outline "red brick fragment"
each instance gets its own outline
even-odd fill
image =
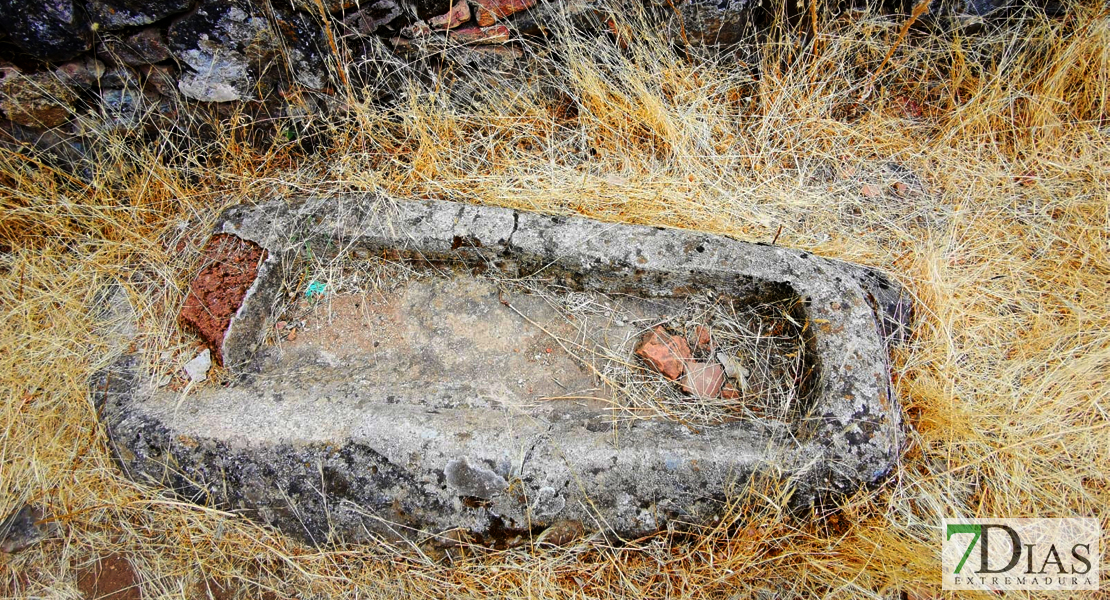
[[[693,358],[687,342],[684,338],[668,334],[661,326],[657,326],[652,331],[646,332],[635,348],[635,354],[645,360],[652,369],[660,373],[669,379],[676,380],[681,376],[685,368],[685,363]]]
[[[715,398],[719,396],[726,377],[723,368],[715,362],[711,363],[692,362],[686,366],[686,372],[682,382],[683,389],[686,393],[702,398]]]
[[[702,325],[696,325],[694,329],[695,348],[700,351],[707,352],[712,352],[716,350],[715,345],[712,340],[711,332],[709,328]]]
[[[498,19],[530,8],[535,5],[535,0],[477,0],[477,20],[479,25],[484,27],[491,25]]]
[[[254,282],[260,266],[267,256],[267,252],[256,244],[229,234],[217,234],[212,236],[202,251],[204,264],[190,285],[190,290],[179,316],[179,321],[182,325],[195,330],[219,364],[223,365],[222,344],[232,318],[238,311],[249,289]]]
[[[740,391],[731,383],[726,383],[721,389],[721,398],[728,400],[735,400],[741,397]]]

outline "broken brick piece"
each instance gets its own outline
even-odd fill
[[[204,264],[190,285],[190,290],[179,316],[179,323],[196,331],[204,343],[211,351],[218,363],[223,365],[222,349],[225,335],[232,319],[238,311],[257,276],[260,266],[267,256],[267,252],[256,244],[230,234],[216,234],[210,238],[203,250]]]
[[[660,373],[669,379],[676,380],[682,375],[686,362],[692,360],[692,356],[688,343],[684,338],[668,334],[662,326],[658,326],[645,334],[635,348],[635,354],[644,359],[652,369]]]
[[[477,0],[477,20],[479,25],[485,27],[493,24],[496,20],[530,8],[535,5],[535,0]]]
[[[716,350],[714,342],[713,344],[711,333],[709,328],[702,325],[697,325],[694,329],[695,347],[697,350],[705,352],[712,352]]]
[[[727,383],[722,387],[721,392],[721,398],[728,400],[735,400],[740,398],[741,396],[740,392],[735,385],[731,383]]]
[[[683,390],[688,394],[701,398],[715,398],[719,396],[725,380],[724,370],[719,364],[715,363],[690,362],[686,367],[686,371],[682,383]]]

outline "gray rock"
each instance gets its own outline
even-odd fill
[[[202,3],[195,11],[171,24],[167,35],[169,47],[174,56],[191,69],[181,74],[178,86],[184,96],[206,102],[223,102],[253,99],[258,95],[257,87],[261,73],[270,64],[280,47],[280,38],[270,25],[269,21],[248,2],[215,0]]]
[[[192,3],[191,0],[89,0],[88,9],[91,19],[98,25],[98,29],[109,31],[150,24],[172,15],[187,11]]]
[[[735,44],[754,31],[753,25],[759,8],[763,5],[763,0],[685,0],[675,3],[678,11],[670,11],[672,18],[668,19],[668,27],[674,39],[695,45],[713,46]]]
[[[5,30],[10,41],[34,58],[50,61],[66,60],[90,49],[92,42],[92,31],[81,7],[70,0],[43,0],[39,1],[17,0],[0,0],[0,27]]]
[[[302,13],[276,10],[275,15],[285,43],[284,50],[285,61],[295,81],[301,85],[314,90],[324,89],[329,81],[328,72],[323,58],[326,46],[323,32],[314,20]]]
[[[232,386],[198,386],[183,403],[178,394],[157,388],[135,357],[126,357],[96,378],[91,387],[122,469],[134,479],[166,484],[188,499],[242,511],[311,542],[364,539],[370,533],[393,539],[416,539],[460,527],[493,546],[558,522],[581,523],[612,536],[637,536],[673,523],[711,523],[753,475],[776,477],[793,487],[791,504],[802,509],[880,482],[898,461],[904,440],[901,411],[890,382],[883,319],[908,327],[906,303],[897,285],[875,272],[780,247],[754,244],[693,232],[621,225],[441,202],[402,202],[366,197],[315,199],[236,207],[223,214],[217,230],[257,242],[291,269],[297,252],[310,243],[316,259],[329,260],[327,248],[393,256],[464,274],[410,283],[389,305],[401,335],[391,337],[385,320],[365,329],[343,320],[340,331],[301,332],[300,347],[271,348],[231,365],[240,380]],[[613,420],[605,405],[590,401],[540,400],[598,386],[589,371],[535,361],[512,348],[552,342],[513,313],[528,314],[558,332],[544,299],[517,294],[505,305],[497,289],[465,275],[470,268],[512,279],[536,274],[574,289],[600,291],[638,306],[666,308],[694,290],[707,289],[750,302],[802,298],[795,319],[806,320],[814,383],[787,419],[742,419],[714,425],[694,425],[671,420]],[[284,295],[279,278],[258,282],[239,312],[253,315],[253,326],[241,325],[242,356],[251,356]],[[894,314],[879,316],[868,285],[899,300]],[[860,283],[861,269],[883,285]],[[485,352],[466,351],[481,342]]]
[[[393,23],[403,14],[401,7],[393,0],[378,0],[344,18],[344,23],[349,31],[365,36],[374,34]]]
[[[17,552],[35,544],[52,534],[55,528],[53,523],[41,523],[44,519],[45,514],[41,508],[28,504],[24,504],[0,523],[0,552],[11,554]]]
[[[184,365],[184,369],[189,378],[194,383],[204,382],[212,365],[211,354],[210,350],[206,348],[202,351],[193,359]]]
[[[179,77],[178,89],[187,97],[206,102],[221,102],[251,100],[264,96],[267,80],[262,74],[280,69],[283,61],[297,82],[312,89],[322,89],[329,81],[322,53],[323,34],[314,20],[301,13],[275,10],[276,29],[256,5],[244,0],[208,0],[188,15],[174,22],[168,33],[168,44],[174,56],[190,68]]]

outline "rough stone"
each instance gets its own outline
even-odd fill
[[[127,356],[94,379],[91,389],[120,465],[131,478],[167,485],[183,497],[251,515],[311,542],[364,539],[367,534],[419,540],[438,532],[459,530],[482,543],[504,545],[562,521],[584,523],[625,539],[676,523],[709,523],[754,474],[776,477],[793,487],[791,505],[805,509],[880,482],[896,464],[905,440],[900,406],[892,393],[886,347],[899,328],[879,324],[890,319],[908,328],[907,302],[899,287],[880,273],[780,247],[754,244],[693,232],[613,224],[433,201],[411,202],[370,196],[279,201],[232,208],[219,219],[217,231],[259,244],[277,262],[296,268],[296,250],[310,247],[389,256],[455,274],[416,280],[381,304],[351,308],[375,319],[368,324],[345,317],[318,329],[308,322],[296,343],[281,342],[229,367],[237,381],[229,386],[198,386],[184,401],[173,390],[158,390],[135,356]],[[472,269],[519,281],[537,273],[565,287],[674,308],[693,290],[705,289],[753,303],[801,300],[796,318],[809,321],[805,341],[814,381],[791,416],[693,427],[666,419],[613,419],[609,404],[573,399],[598,386],[590,372],[540,363],[551,340],[513,311],[540,323],[550,306],[542,297],[500,294],[498,286],[475,279]],[[272,330],[282,279],[260,275],[236,316],[251,313],[256,337]],[[482,330],[488,364],[459,360],[458,351],[475,341]]]
[[[653,370],[672,380],[676,380],[683,374],[686,364],[692,359],[691,352],[686,340],[678,336],[672,336],[665,331],[662,326],[658,326],[643,335],[634,353],[644,359]]]
[[[337,13],[356,7],[360,4],[358,0],[324,0],[319,4],[322,4],[327,12],[332,13]],[[293,5],[297,8],[310,14],[316,15],[319,11],[319,6],[316,0],[292,0]]]
[[[492,25],[498,20],[504,17],[529,9],[535,5],[535,0],[476,0],[477,7],[476,12],[478,25],[484,27]]]
[[[74,93],[55,74],[48,72],[35,73],[27,75],[9,69],[0,71],[0,110],[12,121],[24,126],[38,128],[52,128],[61,125],[67,121],[73,112]]]
[[[445,14],[431,18],[428,23],[431,28],[436,29],[451,29],[456,27],[461,24],[470,20],[471,14],[468,3],[464,0],[457,0],[452,9]]]
[[[86,90],[98,87],[100,79],[106,72],[106,67],[104,63],[94,58],[86,57],[59,65],[54,72],[64,84]]]
[[[206,348],[194,358],[185,364],[183,368],[190,380],[195,383],[203,382],[207,379],[208,373],[212,365],[210,350]]]
[[[88,10],[93,22],[97,24],[100,30],[111,31],[150,24],[172,15],[184,12],[190,8],[192,0],[89,0],[88,5]]]
[[[502,44],[508,42],[510,38],[510,31],[505,25],[496,25],[491,27],[471,27],[452,30],[449,34],[450,38],[462,44]]]
[[[144,82],[145,86],[164,97],[171,97],[177,92],[177,86],[176,69],[168,65],[146,65],[138,68]]]
[[[418,20],[400,29],[400,34],[404,37],[410,39],[417,39],[426,37],[432,34],[432,30],[427,23],[421,20]]]
[[[189,292],[179,316],[179,322],[196,331],[221,365],[236,364],[229,357],[226,346],[228,336],[232,335],[232,326],[244,302],[252,292],[262,270],[267,266],[268,252],[256,244],[229,234],[217,234],[210,239],[202,252],[205,263],[191,283]]]
[[[171,54],[166,42],[165,36],[161,29],[152,27],[121,39],[112,37],[99,44],[96,52],[118,64],[136,66],[146,65],[161,62],[170,58]]]
[[[180,76],[179,89],[185,97],[208,102],[222,102],[254,99],[258,93],[260,73],[269,65],[280,48],[280,39],[264,15],[257,13],[252,5],[244,0],[210,0],[203,3],[191,13],[175,21],[168,30],[167,39],[172,54],[191,69]]]
[[[670,11],[673,16],[668,21],[672,36],[677,40],[695,45],[711,46],[735,44],[754,31],[752,23],[761,4],[760,0],[687,0],[676,3],[677,10]]]
[[[46,514],[40,507],[29,504],[24,504],[5,518],[0,524],[0,552],[11,554],[19,551],[38,543],[51,534],[54,529],[53,523],[43,523]]]
[[[364,36],[372,35],[387,27],[399,19],[404,12],[395,0],[378,0],[343,18],[343,23],[350,30]]]
[[[9,40],[29,55],[40,60],[53,61],[66,60],[90,49],[92,44],[92,31],[84,16],[84,11],[81,6],[69,0],[44,0],[40,1],[18,0],[0,0],[0,14],[5,15],[0,25],[7,33]]]
[[[136,71],[127,66],[117,66],[107,69],[101,77],[99,83],[100,89],[109,90],[127,88],[133,90],[137,90],[139,86],[139,80]]]
[[[301,85],[314,90],[324,89],[328,83],[328,73],[323,57],[324,35],[321,29],[314,20],[303,13],[277,10],[274,15],[285,44],[283,55],[295,81]]]
[[[452,6],[452,0],[410,0],[409,3],[415,11],[417,18],[427,21],[435,16],[444,14],[450,10]]]

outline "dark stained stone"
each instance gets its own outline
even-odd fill
[[[70,0],[29,1],[25,0],[0,0],[0,28],[5,29],[11,42],[34,58],[49,61],[59,61],[68,59],[91,48],[92,31],[82,9]]]
[[[172,15],[184,12],[191,6],[191,0],[91,0],[88,4],[89,15],[93,22],[97,23],[100,30],[109,31],[125,28],[150,24]]]

